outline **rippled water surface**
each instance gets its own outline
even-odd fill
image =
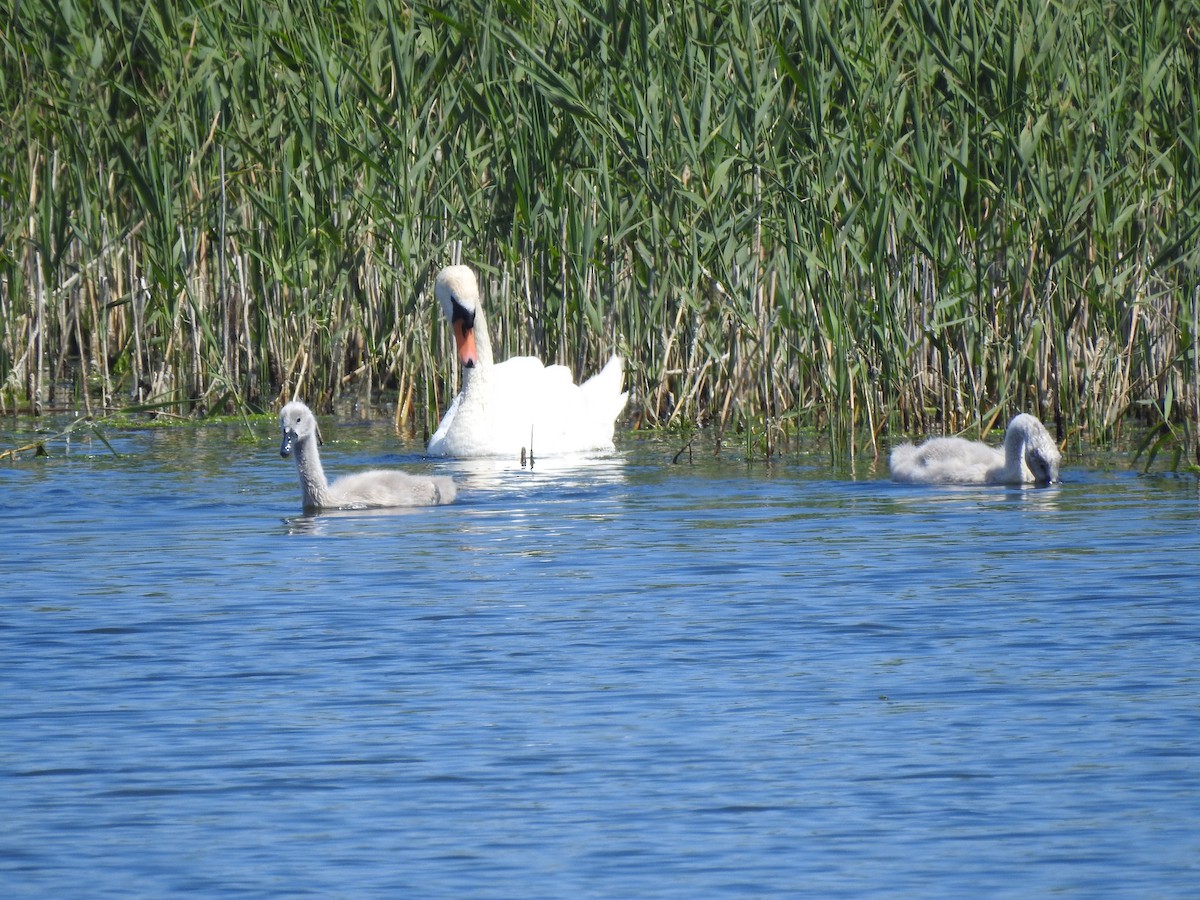
[[[911,487],[788,460],[768,466],[727,459],[672,465],[673,446],[628,439],[615,458],[572,468],[432,464],[383,429],[327,419],[324,459],[331,474],[382,464],[455,474],[462,488],[457,505],[385,515],[301,516],[293,465],[279,458],[275,431],[217,427],[130,431],[97,441],[52,447],[53,457],[0,464],[0,884],[6,897],[199,895],[438,897],[960,896],[1185,896],[1200,884],[1200,501],[1196,480],[1064,467],[1067,484],[1047,489]]]

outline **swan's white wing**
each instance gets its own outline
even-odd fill
[[[489,453],[502,456],[515,455],[531,447],[535,455],[550,455],[611,448],[615,418],[624,405],[626,395],[618,393],[616,398],[607,396],[612,381],[621,377],[620,365],[606,367],[607,378],[595,384],[576,385],[569,369],[561,365],[544,366],[536,357],[515,357],[494,366],[492,373],[493,392],[487,411],[490,432]]]
[[[586,397],[589,406],[598,422],[614,422],[625,407],[629,395],[623,388],[623,358],[613,355],[600,372],[587,379],[580,387]],[[609,436],[611,441],[611,430]]]
[[[545,365],[534,356],[513,357],[474,377],[486,377],[486,393],[481,391],[482,399],[464,407],[462,394],[455,398],[428,445],[430,455],[466,457],[519,457],[522,451],[544,456],[611,449],[615,422],[629,395],[621,390],[623,363],[615,356],[602,371],[582,385],[575,385],[571,371],[563,365]]]

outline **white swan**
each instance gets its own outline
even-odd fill
[[[1007,427],[1002,449],[955,437],[942,437],[930,439],[918,446],[907,443],[892,449],[889,462],[892,478],[896,482],[976,484],[1020,484],[1025,483],[1048,484],[1058,481],[1060,451],[1039,419],[1029,414],[1019,414],[1012,419]]]
[[[321,441],[317,419],[303,402],[293,401],[284,406],[280,413],[280,422],[283,435],[280,455],[285,458],[294,453],[306,512],[324,509],[357,509],[435,505],[453,502],[457,489],[452,479],[442,476],[425,477],[412,475],[396,470],[371,470],[344,476],[331,483],[327,481],[319,456],[318,447]]]
[[[626,404],[628,393],[623,391],[623,359],[614,355],[598,374],[576,386],[569,369],[560,365],[546,366],[536,357],[515,357],[494,365],[488,330],[474,270],[462,264],[443,268],[435,281],[435,296],[452,327],[463,372],[462,389],[445,414],[427,449],[432,456],[519,458],[523,452],[540,456],[612,449],[615,420]]]

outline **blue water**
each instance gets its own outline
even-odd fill
[[[628,437],[616,458],[570,469],[433,464],[384,429],[326,418],[324,459],[331,474],[379,464],[455,474],[462,488],[457,505],[384,515],[301,516],[293,464],[278,457],[276,432],[212,426],[110,433],[116,456],[95,439],[51,445],[52,458],[0,464],[0,888],[5,897],[177,895],[412,897],[987,896],[1186,896],[1200,884],[1200,496],[1195,479],[1064,465],[1065,485],[1044,489],[893,486],[882,473],[834,471],[808,456],[750,465],[731,457],[672,466],[673,445]]]

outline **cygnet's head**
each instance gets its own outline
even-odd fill
[[[318,444],[322,443],[319,429],[316,418],[310,410],[302,401],[292,401],[285,405],[280,412],[280,423],[283,434],[283,439],[280,450],[280,455],[285,458],[290,455],[295,444],[311,436],[315,436]]]
[[[474,368],[478,363],[474,332],[476,316],[479,310],[480,296],[476,276],[470,267],[463,265],[454,265],[443,268],[438,274],[435,283],[435,296],[447,321],[452,325],[460,362],[464,368]]]
[[[1041,421],[1034,416],[1027,414],[1019,414],[1010,423],[1008,432],[1020,434],[1023,444],[1025,464],[1038,484],[1051,484],[1059,481],[1059,469],[1061,454],[1058,447]]]

